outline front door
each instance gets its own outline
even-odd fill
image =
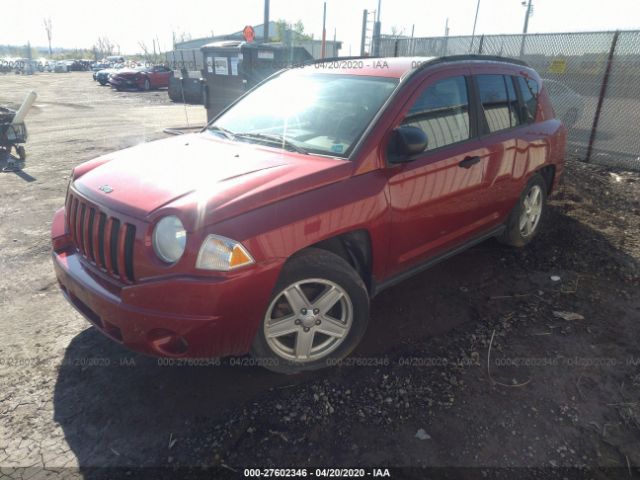
[[[408,103],[398,123],[420,127],[427,135],[429,142],[424,152],[411,162],[388,166],[390,201],[392,209],[392,222],[390,248],[391,268],[388,274],[393,275],[411,267],[432,256],[445,251],[486,230],[495,219],[484,216],[483,197],[488,191],[487,173],[489,153],[477,135],[469,70],[461,67],[454,67],[434,74],[427,78]]]

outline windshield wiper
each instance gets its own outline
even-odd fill
[[[217,126],[213,125],[215,126],[208,127],[208,130],[216,133],[220,133],[228,139],[230,140],[234,140],[235,139],[235,135],[230,131],[221,127]]]
[[[276,144],[284,148],[289,147],[298,153],[305,154],[309,154],[309,152],[305,149],[292,142],[281,135],[276,134],[254,133],[238,133],[233,135],[236,138],[241,138],[252,139],[265,140],[272,144]]]

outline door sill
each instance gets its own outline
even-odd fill
[[[380,292],[430,268],[441,262],[454,256],[488,239],[499,235],[503,233],[506,227],[504,225],[500,225],[492,229],[461,244],[449,250],[439,254],[424,261],[419,264],[392,276],[379,283],[375,283],[372,292],[372,298],[379,294]]]

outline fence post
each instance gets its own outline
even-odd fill
[[[397,37],[394,43],[394,57],[398,57],[399,45],[399,40]]]
[[[484,34],[482,34],[480,39],[478,53],[480,55],[482,55],[483,47],[484,38]]]
[[[605,71],[599,95],[598,102],[590,135],[587,152],[585,160],[586,164],[590,162],[600,117],[604,100],[607,90],[612,64],[613,59],[620,32],[617,30],[614,34],[609,52]]]

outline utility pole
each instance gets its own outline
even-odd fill
[[[326,2],[324,2],[323,13],[323,18],[322,35],[321,54],[321,58],[324,59],[326,55]]]
[[[269,14],[270,0],[264,0],[264,18],[263,23],[264,41],[265,43],[269,41]]]
[[[372,56],[377,57],[380,55],[380,49],[381,37],[380,39],[381,31],[381,20],[380,22],[381,14],[381,0],[378,0],[378,8],[376,12],[376,20],[374,24],[373,35],[373,41]]]
[[[526,4],[526,11],[523,30],[523,34],[527,34],[528,30],[529,17],[531,16],[532,4],[532,0],[527,0],[529,1],[523,1],[522,4],[524,7]]]
[[[361,37],[361,41],[360,56],[365,56],[366,36],[368,20],[368,11],[365,9],[363,12],[362,30]]]

